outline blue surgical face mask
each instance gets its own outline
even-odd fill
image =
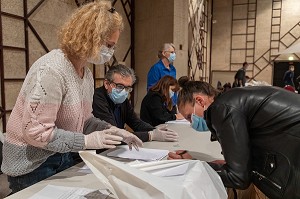
[[[102,45],[100,49],[98,54],[98,58],[96,59],[91,59],[93,58],[88,59],[88,63],[89,62],[93,64],[104,64],[106,62],[110,61],[110,60],[114,53],[114,49],[112,48],[108,48],[107,46],[103,45]]]
[[[171,99],[174,95],[174,91],[170,90],[169,91],[169,96]]]
[[[195,114],[195,106],[194,108],[194,112],[191,117],[192,123],[191,125],[193,129],[195,129],[197,131],[208,131],[208,128],[206,122],[203,118],[204,117],[200,117]]]
[[[119,89],[113,88],[112,87],[112,92],[108,94],[111,100],[116,104],[120,104],[122,103],[127,99],[129,92],[128,92],[124,89],[121,91],[117,90]]]
[[[208,131],[208,128],[206,123],[204,119],[203,118],[198,116],[194,114],[193,113],[191,117],[192,121],[192,125],[191,123],[192,128],[196,130],[197,131]]]
[[[173,63],[175,61],[176,57],[176,53],[174,52],[175,53],[170,53],[170,55],[168,59],[170,63]]]

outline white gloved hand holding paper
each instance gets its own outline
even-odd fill
[[[123,140],[122,141],[126,143],[127,144],[128,144],[130,150],[132,150],[132,146],[137,150],[138,150],[140,146],[141,147],[143,146],[143,142],[135,135],[134,134],[127,131],[123,129],[118,128],[114,126],[113,126],[109,129],[113,129],[116,130],[117,133],[115,134],[123,138]]]
[[[177,142],[179,137],[178,133],[173,130],[167,128],[167,125],[161,125],[157,127],[154,130],[149,132],[152,138],[152,140],[160,141],[171,142]]]
[[[89,134],[84,136],[85,142],[85,149],[94,149],[111,148],[115,148],[117,144],[118,145],[122,143],[120,142],[124,139],[121,136],[117,135],[117,130],[113,129],[110,129],[112,128],[101,131],[95,131]]]

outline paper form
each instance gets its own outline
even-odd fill
[[[128,147],[129,146],[123,145],[125,146],[118,146],[116,150],[113,151],[108,153],[107,156],[114,157],[124,158],[136,160],[151,161],[160,160],[167,156],[169,152],[168,150],[151,149],[143,148],[139,148],[139,152],[134,149],[133,148],[131,152]]]
[[[188,120],[184,119],[180,119],[182,120],[172,120],[165,123],[168,124],[185,124],[190,125],[191,124]]]
[[[74,187],[57,186],[53,185],[48,185],[40,191],[35,194],[31,197],[28,199],[90,199],[94,198],[101,199],[111,199],[112,197],[108,196],[111,194],[106,190],[97,190],[84,188]]]

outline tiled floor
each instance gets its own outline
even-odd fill
[[[10,189],[8,187],[7,176],[5,174],[1,174],[0,177],[0,199],[2,199],[10,193]]]

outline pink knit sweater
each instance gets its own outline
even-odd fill
[[[2,171],[10,176],[19,176],[30,172],[39,166],[50,156],[57,152],[63,153],[74,151],[78,151],[84,148],[84,137],[83,133],[88,133],[95,130],[102,130],[109,127],[107,123],[93,117],[92,112],[92,102],[94,90],[92,72],[85,66],[84,76],[81,80],[70,61],[66,58],[61,50],[53,50],[42,57],[35,62],[30,69],[27,75],[7,124],[6,139],[3,148],[3,158]]]

